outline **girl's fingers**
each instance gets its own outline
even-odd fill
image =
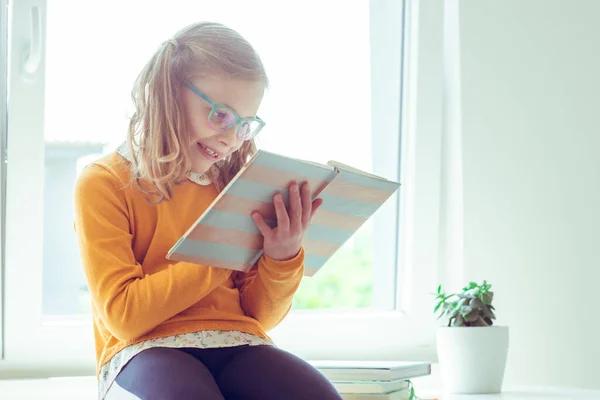
[[[264,237],[268,237],[270,234],[272,229],[265,221],[262,215],[257,211],[256,211],[252,213],[252,217],[257,227],[263,236]]]
[[[290,227],[293,232],[301,228],[303,208],[302,201],[300,195],[300,190],[297,183],[293,182],[289,188],[289,196],[290,210],[289,214],[290,222]]]
[[[302,224],[305,229],[307,228],[309,224],[313,214],[310,188],[308,183],[304,183],[301,188],[302,210]]]
[[[323,202],[324,201],[320,198],[316,198],[312,203],[312,207],[311,212],[310,219],[312,219],[316,212],[322,204]]]
[[[277,227],[286,230],[288,230],[290,226],[290,221],[284,202],[283,197],[281,193],[274,194],[273,201],[277,219]]]

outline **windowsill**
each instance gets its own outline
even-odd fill
[[[428,376],[417,378],[412,380],[415,388],[415,394],[420,398],[424,400],[488,400],[495,399],[499,400],[503,399],[518,400],[545,400],[552,399],[561,400],[565,399],[580,400],[600,400],[600,391],[586,389],[565,387],[532,385],[528,386],[517,386],[504,384],[501,394],[472,395],[444,394],[442,381],[438,363],[432,363],[432,373]]]
[[[60,377],[95,377],[95,363],[92,355],[89,360],[66,361],[62,360],[27,362],[17,362],[6,360],[0,360],[0,380],[17,379],[42,379]]]
[[[484,400],[493,399],[528,400],[549,399],[600,400],[600,391],[596,391],[573,388],[531,387],[506,387],[501,394],[493,395],[443,395],[441,389],[441,381],[437,364],[432,364],[432,375],[425,377],[413,379],[416,395],[425,400],[437,399],[442,400]],[[44,398],[50,400],[69,400],[93,398],[96,396],[96,381],[95,376],[90,375],[79,377],[72,376],[60,378],[44,379],[42,377],[37,377],[25,380],[7,379],[0,379],[0,392],[6,398]]]
[[[87,375],[76,376],[72,374],[67,374],[63,377],[46,379],[46,374],[28,376],[26,380],[20,379],[23,377],[7,376],[0,373],[0,392],[11,398],[39,398],[43,397],[51,400],[54,398],[64,400],[90,398],[96,395],[96,379],[93,374]],[[432,376],[417,378],[413,382],[419,396],[428,396],[436,393],[435,388],[439,387],[437,376],[433,375]],[[436,368],[431,374],[437,374]],[[47,397],[48,394],[56,397]],[[0,371],[4,370],[0,366]],[[422,397],[426,399],[429,397]]]

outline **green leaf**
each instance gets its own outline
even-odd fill
[[[441,293],[441,289],[442,287],[440,283],[437,288],[437,293],[439,294]]]
[[[442,302],[438,302],[434,309],[434,313],[437,312],[438,312],[438,311],[442,305],[444,303]]]
[[[493,292],[489,291],[491,292],[487,292],[482,295],[482,301],[487,304],[491,304],[491,303],[493,299]]]
[[[424,400],[422,399],[416,395],[414,385],[412,381],[411,380],[407,380],[409,387],[409,393],[408,400]]]
[[[478,287],[477,283],[473,282],[469,282],[469,288],[472,289]]]
[[[459,314],[459,316],[458,314],[452,323],[452,326],[457,327],[463,326],[465,325],[463,317]]]
[[[483,303],[481,299],[477,297],[476,298],[472,298],[469,303],[470,307],[474,309],[480,309],[482,306],[483,308]]]
[[[459,313],[459,309],[455,309],[449,312],[449,317],[451,318],[455,318]]]

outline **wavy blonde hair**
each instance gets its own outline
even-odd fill
[[[213,75],[263,82],[268,88],[268,80],[262,61],[253,47],[239,33],[219,23],[202,22],[187,26],[175,34],[173,38],[164,42],[147,63],[137,78],[132,93],[135,111],[130,120],[127,141],[132,159],[133,177],[138,188],[158,201],[171,199],[174,185],[184,181],[191,168],[191,133],[188,128],[180,93],[184,86],[184,82],[198,75],[208,76]],[[256,151],[255,142],[251,140],[243,143],[241,147],[228,158],[213,165],[207,173],[219,192],[223,189]],[[151,185],[141,185],[145,180]]]

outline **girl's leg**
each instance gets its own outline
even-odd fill
[[[209,370],[196,358],[181,350],[169,348],[152,348],[143,351],[134,357],[121,371],[105,397],[105,400],[191,400],[201,399],[220,400],[224,399]]]
[[[212,355],[204,349],[199,354],[201,360],[206,359],[206,366],[210,368],[221,391],[227,400],[338,400],[342,399],[333,386],[319,371],[298,357],[272,346],[243,346],[224,351],[220,349],[219,354]]]

